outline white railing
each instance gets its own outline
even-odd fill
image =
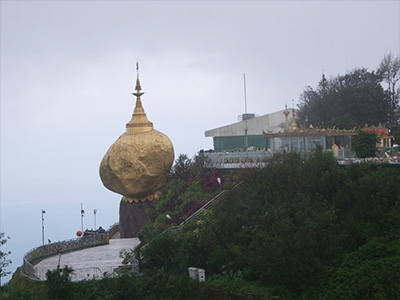
[[[104,266],[100,268],[98,267],[83,268],[77,269],[73,269],[73,271],[70,275],[70,279],[74,282],[78,281],[94,279],[99,279],[103,278],[107,276],[113,276],[114,269],[113,265],[108,267]],[[39,269],[35,269],[35,274],[38,279],[42,281],[46,281],[46,273],[50,270],[41,268]]]
[[[253,152],[223,152],[203,153],[207,158],[205,163],[205,167],[210,168],[228,169],[247,168],[252,168],[263,167],[267,164],[269,159],[272,157],[272,153],[267,151],[257,151]]]

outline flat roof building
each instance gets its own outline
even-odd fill
[[[265,137],[263,136],[263,132],[267,132],[276,133],[285,130],[285,126],[289,126],[284,122],[288,122],[288,118],[286,118],[284,112],[288,111],[289,113],[288,117],[291,119],[293,114],[293,110],[289,110],[286,109],[257,117],[253,114],[242,114],[242,121],[205,131],[205,137],[213,137],[213,142],[214,150],[218,152],[226,151],[230,152],[235,150],[241,149],[245,150],[250,147],[260,148],[263,149],[267,147]]]
[[[359,130],[378,133],[379,141],[377,146],[381,154],[392,147],[391,142],[392,137],[389,134],[389,130],[383,127],[380,123],[378,127],[373,126],[369,127],[348,129],[340,129],[335,127],[319,128],[314,128],[311,124],[307,126],[303,124],[299,127],[296,121],[296,116],[297,110],[284,108],[283,110],[257,117],[251,117],[255,114],[246,114],[242,116],[243,120],[239,122],[209,130],[205,132],[205,137],[213,137],[214,147],[215,153],[207,153],[209,160],[208,167],[227,168],[244,168],[264,165],[267,161],[274,153],[297,152],[310,153],[320,146],[322,150],[332,152],[336,158],[341,159],[354,158],[355,154],[352,149],[352,141],[353,137],[358,135]],[[399,152],[396,147],[395,152]]]

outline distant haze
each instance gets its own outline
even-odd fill
[[[11,239],[4,247],[4,251],[12,251],[12,271],[22,264],[22,257],[28,250],[41,244],[41,209],[45,209],[45,240],[55,241],[74,237],[76,231],[80,229],[80,204],[85,205],[85,227],[93,228],[93,209],[97,209],[97,225],[106,228],[118,220],[120,196],[104,188],[98,175],[100,161],[110,145],[123,133],[133,111],[135,99],[132,95],[136,77],[135,62],[139,62],[142,87],[145,93],[142,98],[144,108],[155,129],[168,135],[175,147],[175,156],[185,152],[191,157],[201,149],[212,149],[212,139],[203,137],[206,130],[236,122],[238,116],[244,112],[243,73],[247,75],[247,111],[261,115],[283,109],[286,103],[290,107],[307,85],[316,86],[324,71],[328,78],[358,67],[376,69],[384,55],[390,52],[398,55],[400,51],[400,1],[133,1],[4,1],[0,2],[1,99],[1,228]]]

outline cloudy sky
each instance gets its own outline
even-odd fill
[[[168,135],[173,143],[176,156],[183,152],[192,157],[198,150],[212,148],[212,139],[203,137],[206,130],[236,122],[237,116],[244,112],[243,73],[246,73],[248,111],[261,115],[283,109],[286,103],[291,106],[292,98],[296,104],[303,89],[309,85],[315,87],[324,70],[327,77],[339,75],[358,67],[376,69],[385,53],[400,54],[400,1],[127,1],[4,1],[0,2],[1,104],[1,183],[1,211],[0,230],[12,238],[4,249],[12,251],[12,271],[22,263],[22,254],[41,243],[41,209],[45,209],[45,238],[53,241],[71,238],[80,227],[80,202],[85,208],[85,227],[93,227],[94,220],[93,209],[97,209],[97,224],[107,228],[117,220],[120,196],[104,188],[97,173],[100,161],[110,145],[124,132],[133,110],[135,99],[132,95],[136,76],[135,63],[139,62],[142,87],[145,93],[142,99],[147,116],[156,129]]]

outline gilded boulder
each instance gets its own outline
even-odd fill
[[[126,133],[122,134],[114,144],[109,149],[105,155],[100,165],[100,176],[103,183],[108,189],[125,196],[131,201],[141,201],[155,199],[157,190],[164,184],[165,175],[170,171],[174,158],[174,152],[172,143],[166,135],[156,130],[152,130],[147,132],[131,135]]]

